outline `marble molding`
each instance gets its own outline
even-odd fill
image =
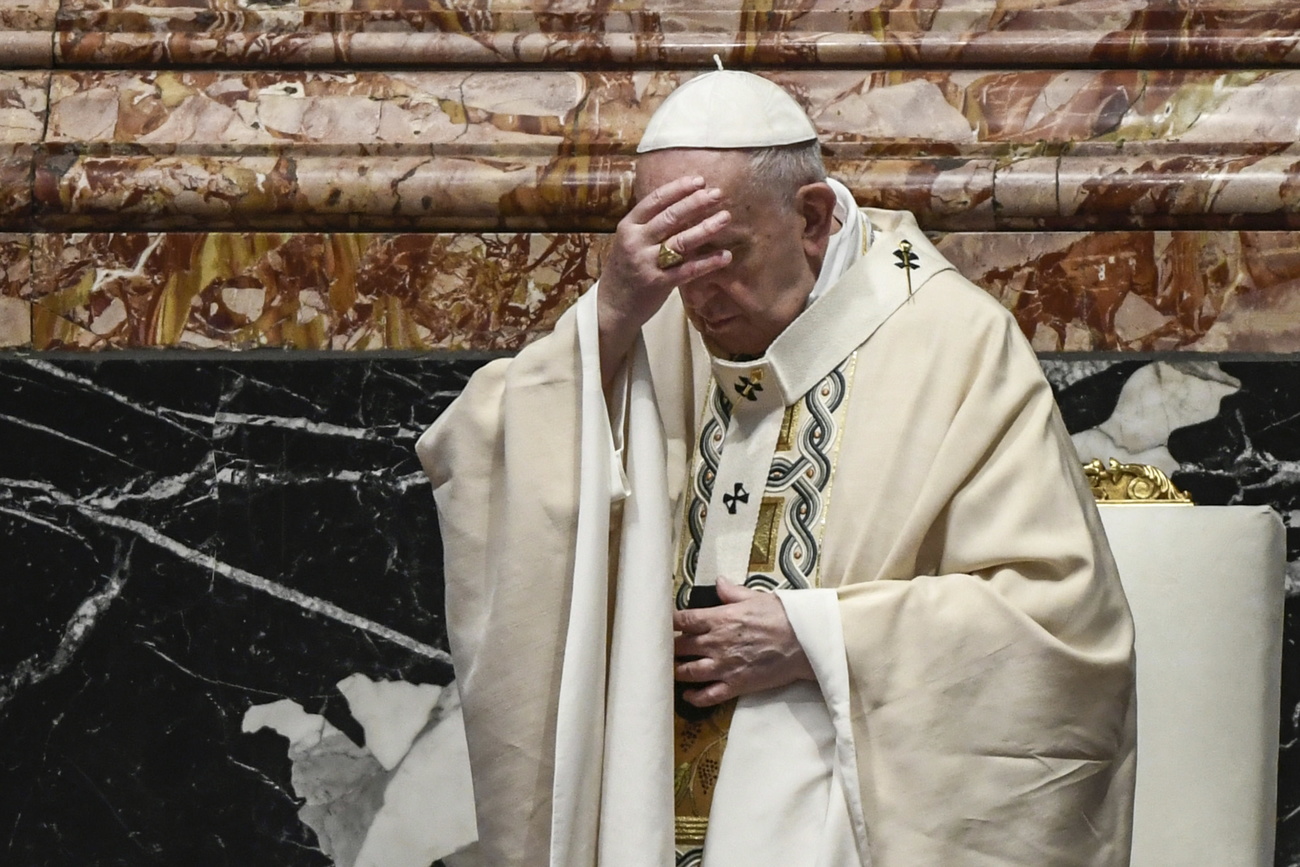
[[[375,72],[63,71],[50,73],[48,123],[44,103],[29,99],[19,111],[22,129],[46,130],[30,151],[7,158],[12,202],[0,198],[0,227],[15,230],[149,229],[378,230],[609,230],[629,205],[633,150],[648,117],[687,72]],[[829,169],[846,181],[863,204],[912,209],[928,230],[960,231],[1024,228],[1290,228],[1300,222],[1300,148],[1294,141],[1300,114],[1300,70],[850,71],[823,69],[768,73],[803,102],[820,131]],[[32,190],[22,196],[20,173],[30,166]]]
[[[509,0],[488,5],[446,0],[296,0],[263,4],[218,0],[65,0],[58,15],[55,63],[79,65],[272,65],[459,64],[483,66],[516,64],[611,65],[707,64],[715,52],[731,65],[1052,65],[1270,65],[1300,62],[1300,12],[1285,0],[1219,0],[1191,5],[1175,0],[1134,0],[1121,4],[1062,2],[1028,4],[1011,0],[880,0],[865,8],[830,0],[793,0],[759,4],[738,0],[707,4],[640,0],[616,4],[577,4],[563,0]]]
[[[32,345],[40,349],[118,349],[140,347],[219,348],[517,350],[534,337],[551,329],[560,315],[597,276],[602,239],[586,235],[526,235],[166,234],[35,235],[33,240]]]
[[[610,235],[576,233],[513,234],[187,233],[0,234],[0,262],[5,263],[3,344],[44,350],[153,348],[220,349],[446,350],[513,351],[552,328],[562,311],[597,278]],[[1008,308],[1038,351],[1300,353],[1300,232],[954,232],[935,238],[941,251],[963,272]]]
[[[54,62],[55,21],[61,0],[7,0],[0,8],[0,67],[8,69],[23,67],[37,67],[48,68]]]
[[[483,360],[453,355],[395,356],[239,353],[220,358],[177,353],[81,356],[9,353],[0,355],[0,561],[7,578],[0,586],[0,766],[0,860],[26,867],[63,867],[68,863],[269,864],[286,867],[407,867],[396,855],[366,866],[355,860],[384,812],[399,811],[396,774],[424,769],[415,746],[440,716],[449,683],[436,512],[411,446]],[[1155,457],[1201,504],[1269,504],[1288,524],[1288,591],[1283,673],[1277,865],[1300,865],[1300,666],[1295,658],[1300,627],[1300,362],[1293,360],[1044,358],[1066,424],[1081,447]],[[416,723],[397,726],[395,706]]]

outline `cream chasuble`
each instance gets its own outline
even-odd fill
[[[744,363],[711,361],[673,298],[648,325],[627,376],[627,437],[611,425],[592,359],[595,300],[589,292],[549,337],[481,371],[417,446],[435,488],[446,554],[449,638],[461,684],[484,858],[498,867],[663,867],[673,860],[670,582],[708,584],[720,576],[810,588],[777,590],[818,680],[746,697],[738,704],[717,780],[704,854],[704,867],[914,867],[928,865],[1127,865],[1133,746],[1131,624],[1091,498],[1033,353],[1004,309],[955,273],[903,212],[866,211],[876,234],[870,250],[792,324],[761,359]],[[838,371],[846,387],[833,416],[839,455],[824,493],[792,509],[771,504],[774,460],[789,405],[805,411]],[[816,555],[812,570],[752,569],[764,521],[784,521],[789,563]],[[722,425],[709,404],[711,389],[731,404],[706,495],[696,504],[708,457],[694,455],[705,425]]]

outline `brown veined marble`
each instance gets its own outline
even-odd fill
[[[730,64],[904,66],[919,64],[984,65],[1276,65],[1300,60],[1300,13],[1289,0],[1222,0],[1192,4],[1181,0],[1129,0],[1123,3],[1003,0],[880,0],[867,4],[847,4],[839,0],[729,0],[708,3],[666,2],[574,3],[567,0],[497,0],[491,4],[442,0],[286,0],[272,4],[241,3],[236,0],[65,0],[58,21],[57,57],[61,63],[113,65],[412,64],[707,65],[715,52]]]
[[[155,154],[194,151],[249,154],[306,145],[340,155],[442,152],[467,155],[552,156],[570,151],[631,154],[651,113],[673,89],[695,72],[446,71],[440,72],[326,72],[317,70],[264,72],[172,71],[59,71],[50,82],[49,142],[70,144],[90,152],[127,149]],[[1211,71],[1207,70],[850,71],[821,69],[763,73],[790,91],[806,108],[829,151],[842,157],[931,155],[981,157],[1015,156],[1028,146],[1089,144],[1132,148],[1160,143],[1200,152],[1293,144],[1300,107],[1300,70]]]
[[[56,13],[59,8],[59,0],[5,0],[0,5],[0,66],[11,69],[21,67],[48,67],[52,64]]]
[[[37,71],[27,72],[0,69],[0,144],[35,143],[41,141],[45,131],[50,73]]]
[[[549,161],[407,157],[366,159],[271,157],[81,157],[58,153],[40,155],[36,161],[35,182],[39,222],[45,228],[63,230],[111,226],[153,229],[381,229],[466,230],[567,228],[611,229],[628,206],[633,168],[629,158],[559,158]]]
[[[31,344],[31,291],[30,236],[21,234],[0,234],[0,348],[22,348]]]
[[[30,283],[34,297],[31,344],[38,349],[110,349],[139,347],[244,348],[515,350],[552,328],[560,313],[596,278],[608,236],[581,234],[387,234],[123,233],[34,236]],[[939,248],[963,271],[1007,307],[1039,351],[1135,351],[1300,352],[1300,232],[1122,232],[957,232],[938,237]],[[11,236],[8,298],[25,299],[24,236]]]
[[[46,72],[22,72],[0,69],[0,228],[27,228],[26,221],[31,209],[32,174],[36,151],[35,145],[44,135],[47,113],[47,96],[50,74]]]
[[[1300,232],[1166,232],[1126,231],[1089,233],[1052,232],[954,233],[938,240],[939,247],[964,274],[983,286],[1015,315],[1022,330],[1039,351],[1135,351],[1300,352]]]
[[[1000,228],[1169,228],[1192,226],[1206,228],[1300,226],[1300,147],[1272,156],[1221,157],[1190,155],[1141,157],[1040,157],[1013,162],[999,169],[994,180]]]
[[[32,344],[39,349],[116,349],[138,347],[241,348],[262,347],[351,350],[388,349],[511,350],[550,330],[559,316],[595,278],[601,244],[588,235],[282,234],[222,233],[35,235],[34,284],[41,288],[34,304]]]
[[[627,207],[632,151],[652,110],[690,72],[654,72],[124,72],[59,72],[52,77],[48,144],[35,163],[38,226],[62,230],[100,228],[534,230],[607,230]],[[930,229],[1287,226],[1295,224],[1294,139],[1300,116],[1300,71],[1140,71],[1136,70],[847,72],[806,70],[770,73],[805,105],[820,131],[830,169],[844,176],[862,203],[913,209]]]

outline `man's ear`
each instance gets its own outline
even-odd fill
[[[827,248],[829,237],[833,232],[836,195],[829,185],[823,181],[803,185],[796,193],[795,204],[796,212],[804,219],[803,244],[807,255],[819,261],[824,255]]]

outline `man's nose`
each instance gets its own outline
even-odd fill
[[[678,286],[683,302],[688,308],[697,309],[708,304],[719,293],[720,288],[715,280],[711,279],[711,275],[707,275],[692,282]]]

